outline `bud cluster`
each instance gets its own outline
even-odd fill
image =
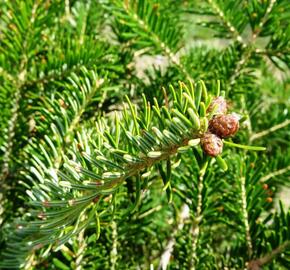
[[[209,122],[208,132],[205,133],[201,138],[201,146],[204,152],[210,156],[215,157],[222,153],[223,148],[223,144],[222,139],[235,135],[239,128],[239,120],[237,116],[233,114],[227,114],[227,104],[226,100],[222,97],[216,97],[212,102],[207,109],[207,113],[214,114],[213,118]]]

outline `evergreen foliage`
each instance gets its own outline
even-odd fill
[[[289,198],[290,177],[289,86],[290,40],[290,6],[288,0],[208,0],[204,1],[140,0],[26,0],[0,1],[0,269],[245,269],[290,269],[290,221]],[[219,107],[213,106],[216,96],[226,100],[229,113],[239,121],[239,131],[233,136],[225,138],[213,129],[219,128]],[[208,143],[211,138],[217,138],[219,142]],[[216,135],[206,137],[210,131]]]

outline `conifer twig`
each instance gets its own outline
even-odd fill
[[[10,120],[9,120],[7,132],[7,141],[5,147],[5,151],[3,157],[1,170],[0,175],[0,186],[2,186],[5,180],[9,173],[9,163],[13,147],[13,142],[15,135],[15,128],[17,123],[18,117],[19,111],[18,113],[19,107],[19,102],[21,98],[21,90],[20,92],[21,85],[18,85],[14,94],[12,110],[11,109],[12,115]]]
[[[240,75],[243,68],[247,63],[255,51],[255,42],[261,31],[268,17],[271,12],[276,1],[277,0],[271,0],[266,11],[259,24],[259,27],[253,32],[250,40],[247,44],[245,48],[247,49],[242,53],[240,61],[238,62],[229,82],[231,87],[234,85],[236,80]]]
[[[84,230],[82,230],[76,238],[76,241],[78,248],[75,255],[75,270],[81,270],[83,269],[84,261],[83,263],[84,253],[87,246],[86,240],[84,236]],[[87,215],[83,213],[81,219],[83,221],[89,217]]]
[[[263,183],[274,177],[279,176],[277,175],[281,175],[288,172],[290,169],[290,165],[288,166],[283,168],[279,170],[272,172],[265,176],[260,179],[260,182]]]
[[[24,38],[22,48],[22,56],[19,65],[19,71],[17,75],[13,80],[15,85],[14,99],[12,104],[12,115],[10,121],[9,119],[7,134],[7,140],[0,173],[0,182],[1,182],[5,180],[9,172],[9,160],[10,160],[13,148],[13,142],[15,135],[15,130],[17,122],[19,116],[19,112],[18,112],[20,104],[19,104],[22,94],[22,88],[25,83],[27,74],[27,66],[28,62],[27,49],[29,45],[28,40],[32,31],[32,27],[35,22],[36,16],[36,12],[40,1],[35,1],[31,11],[31,17],[28,24],[27,28],[27,32]],[[13,79],[10,76],[9,75],[9,79]],[[0,187],[3,184],[0,183]]]
[[[89,68],[94,66],[77,64],[68,69],[63,70],[59,72],[56,70],[52,70],[49,75],[44,76],[40,78],[35,79],[30,81],[26,81],[24,85],[24,86],[28,87],[39,84],[45,84],[56,80],[60,80],[65,78],[71,74],[73,73],[77,73],[84,68],[90,69]]]
[[[246,45],[241,35],[238,31],[233,25],[226,17],[224,13],[215,1],[216,0],[207,0],[208,2],[212,7],[218,15],[219,16],[223,23],[228,29],[234,38],[240,43],[244,46],[246,46]]]
[[[77,127],[81,119],[81,118],[85,111],[87,107],[90,103],[96,92],[99,88],[104,82],[103,78],[98,80],[94,81],[94,85],[92,86],[92,90],[86,98],[85,102],[81,105],[78,111],[74,116],[68,128],[64,137],[64,144],[60,147],[60,151],[58,157],[53,163],[54,165],[55,163],[55,169],[58,169],[61,165],[63,158],[65,154],[65,149],[68,149],[70,144],[71,140],[70,138]]]
[[[260,89],[261,95],[245,93],[259,87],[260,83],[274,89],[281,86],[282,72],[266,78],[272,65],[283,69],[287,62],[286,48],[289,38],[284,0],[265,0],[250,2],[242,0],[206,0],[207,4],[187,1],[180,6],[176,1],[126,0],[97,1],[65,0],[59,5],[48,0],[16,0],[0,2],[5,16],[0,21],[0,43],[4,45],[0,50],[0,95],[1,103],[7,102],[0,115],[7,120],[3,124],[5,137],[1,138],[0,179],[0,268],[25,270],[50,268],[83,270],[89,268],[166,270],[170,268],[187,268],[192,270],[221,268],[258,270],[279,266],[287,268],[287,257],[290,243],[288,233],[290,211],[280,202],[280,210],[264,215],[275,206],[273,201],[279,190],[268,186],[276,181],[287,187],[286,179],[290,174],[290,165],[285,163],[289,157],[285,151],[276,151],[264,166],[257,166],[257,158],[266,159],[265,155],[253,155],[250,151],[264,148],[244,145],[260,138],[263,145],[275,135],[285,133],[290,123],[285,117],[275,121],[257,129],[253,114],[258,124],[267,116],[261,112],[267,97],[264,87]],[[183,51],[181,42],[188,42],[192,35],[207,39],[209,33],[194,32],[178,23],[189,19],[195,13],[194,21],[201,15],[210,16],[204,25],[216,31],[217,35],[203,46],[181,57]],[[136,57],[161,54],[172,69],[149,72],[150,85],[137,76]],[[230,97],[234,103],[241,106],[246,134],[239,133],[240,145],[219,129],[238,130],[238,120],[225,96]],[[266,105],[287,103],[275,91]],[[209,46],[209,42],[225,42],[231,46],[221,51]],[[210,78],[206,85],[202,80],[193,85],[193,76]],[[169,84],[170,93],[155,93],[158,88]],[[129,95],[123,111],[119,102],[125,94]],[[168,202],[173,207],[164,207],[165,200],[161,193],[166,192]],[[103,86],[98,74],[104,74],[108,86]],[[287,142],[277,139],[276,148],[282,148]],[[279,106],[274,106],[272,115],[281,115]],[[246,154],[231,150],[231,146],[246,150]],[[186,78],[190,80],[190,86],[178,81]],[[223,83],[211,84],[220,75]],[[199,65],[198,71],[192,72],[189,67]],[[231,128],[227,118],[232,119],[235,127]],[[100,40],[99,30],[105,34]],[[236,93],[224,92],[230,88]],[[254,82],[256,75],[262,80]],[[164,187],[161,191],[160,176]],[[183,41],[182,28],[186,34]],[[123,45],[121,51],[116,44]]]
[[[150,29],[146,22],[139,17],[137,13],[133,13],[135,15],[131,16],[133,20],[135,20],[142,29],[146,32],[150,32],[150,34],[154,39],[155,41],[172,63],[185,75],[188,80],[194,82],[194,80],[183,65],[182,64],[177,57],[165,43],[161,41],[158,35],[152,31],[150,31]],[[123,7],[127,14],[131,15],[130,12],[128,3],[124,2]]]
[[[179,216],[178,221],[171,234],[171,236],[161,256],[158,268],[158,270],[166,270],[170,260],[171,255],[173,251],[174,246],[176,242],[176,240],[175,238],[178,232],[178,231],[182,230],[183,227],[185,222],[189,217],[189,208],[187,204],[184,204],[181,209],[181,212]]]
[[[110,254],[110,261],[111,263],[110,270],[114,270],[116,269],[117,257],[118,253],[117,246],[117,225],[115,221],[112,221],[112,248]]]
[[[83,262],[84,252],[87,245],[86,240],[84,237],[84,229],[83,231],[79,233],[79,235],[76,240],[78,245],[78,249],[76,255],[75,263],[76,265],[75,270],[79,270],[83,269],[82,264],[83,266]]]
[[[260,270],[262,266],[272,261],[275,257],[276,256],[283,252],[289,245],[290,243],[290,241],[287,241],[285,242],[273,250],[271,252],[260,258],[252,260],[247,263],[247,269],[252,270]]]
[[[277,130],[285,127],[290,124],[290,119],[286,119],[286,120],[279,124],[275,125],[270,128],[260,132],[253,134],[250,138],[250,142],[254,141],[255,140],[264,136],[266,136],[271,133]]]
[[[191,257],[190,268],[191,270],[195,270],[195,263],[197,255],[196,254],[197,244],[199,239],[200,229],[199,224],[201,223],[202,217],[202,199],[203,201],[202,195],[204,183],[203,184],[204,178],[204,176],[206,172],[208,164],[207,160],[200,171],[198,181],[198,188],[197,193],[198,191],[197,200],[197,205],[195,217],[193,223],[191,230],[191,233],[193,238],[192,249],[192,253]]]
[[[19,71],[17,77],[13,78],[13,76],[7,73],[4,69],[0,68],[0,73],[8,79],[12,81],[15,88],[13,99],[11,112],[12,114],[10,119],[8,122],[8,126],[6,136],[7,139],[4,146],[4,153],[1,166],[0,173],[0,189],[6,189],[5,181],[9,174],[9,165],[13,149],[14,142],[16,131],[17,122],[19,117],[19,112],[20,102],[22,94],[22,88],[25,83],[27,74],[27,66],[28,56],[26,55],[27,51],[28,43],[28,37],[30,36],[31,28],[35,21],[36,17],[36,11],[38,7],[39,2],[35,1],[31,11],[31,17],[28,24],[27,32],[23,41],[22,50],[23,53],[19,65]],[[0,226],[3,220],[1,216],[2,214],[2,206],[5,199],[3,193],[0,199]]]
[[[253,250],[252,241],[250,233],[249,220],[247,209],[247,196],[245,186],[245,178],[243,175],[240,180],[241,189],[241,193],[242,207],[243,221],[245,229],[247,246],[248,252],[248,256],[251,257]]]
[[[257,29],[256,30],[253,34],[252,37],[252,42],[250,43],[253,43],[254,39],[255,41],[257,37],[258,37],[262,30],[264,25],[266,22],[268,18],[268,17],[272,10],[277,0],[270,0],[270,2],[263,17],[262,18]]]
[[[48,170],[53,171],[56,176],[63,162],[64,157],[71,145],[73,140],[71,138],[74,134],[74,133],[80,122],[81,118],[85,111],[87,107],[90,103],[96,92],[99,88],[104,82],[103,78],[98,80],[94,80],[92,88],[90,92],[86,97],[79,109],[76,113],[71,120],[70,124],[69,124],[63,137],[63,142],[57,149],[57,155],[52,158],[50,162],[54,166]],[[83,239],[83,230],[79,235],[77,239],[78,243],[80,244],[79,249],[84,250],[86,245]],[[81,259],[77,258],[82,258],[82,254],[77,253],[76,260],[76,269],[81,270]],[[29,269],[32,260],[27,260],[25,267]],[[37,265],[41,262],[34,261],[33,264]]]

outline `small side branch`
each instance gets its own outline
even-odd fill
[[[290,119],[287,119],[287,120],[268,129],[252,135],[250,138],[250,140],[251,142],[257,139],[265,136],[277,130],[285,127],[290,124]]]
[[[252,39],[255,40],[257,38],[262,30],[262,29],[268,18],[273,8],[273,7],[277,0],[271,0],[262,19],[261,20],[258,27],[254,33],[253,32]]]
[[[281,175],[288,172],[289,170],[290,172],[290,165],[286,167],[279,170],[273,172],[265,176],[260,179],[260,182],[263,183],[274,177],[279,176],[277,175]]]
[[[232,35],[237,41],[245,46],[246,46],[242,37],[239,32],[228,19],[218,5],[214,0],[208,0],[208,2],[212,7],[219,17],[225,26],[227,27],[229,31]]]
[[[197,202],[197,206],[195,218],[191,229],[191,233],[193,238],[192,251],[191,264],[190,268],[191,270],[195,270],[195,262],[197,257],[196,252],[200,231],[200,227],[199,225],[202,219],[202,195],[204,184],[203,185],[204,177],[207,168],[208,162],[206,162],[203,167],[200,171],[200,173],[198,181],[198,189]]]
[[[283,252],[289,245],[290,243],[290,241],[287,241],[285,242],[273,250],[268,254],[263,257],[248,262],[247,265],[247,269],[252,270],[260,270],[262,266],[272,261],[275,257],[276,256]]]
[[[59,148],[59,153],[58,157],[54,160],[53,159],[54,169],[58,170],[62,164],[63,160],[63,158],[72,142],[71,137],[73,137],[75,131],[79,125],[81,120],[82,115],[84,114],[87,108],[92,101],[93,98],[96,93],[97,90],[101,87],[104,82],[104,80],[103,79],[99,79],[94,82],[94,87],[93,85],[92,90],[85,99],[83,103],[75,114],[73,118],[66,131],[64,138],[64,142]]]
[[[237,79],[241,74],[244,67],[248,62],[251,57],[253,52],[252,49],[253,48],[247,47],[246,51],[242,54],[240,61],[239,60],[234,71],[233,72],[232,76],[230,78],[230,86],[232,87],[235,83]]]
[[[241,59],[237,64],[237,65],[230,79],[230,83],[231,87],[234,85],[237,79],[240,75],[244,66],[247,64],[253,53],[255,53],[255,43],[257,38],[261,32],[263,27],[267,20],[269,15],[271,12],[275,3],[276,3],[276,0],[271,0],[267,9],[264,15],[259,24],[259,27],[255,30],[253,32],[250,40],[246,46],[244,46],[246,49],[244,53],[242,54]],[[207,1],[211,1],[213,0],[209,0]]]
[[[171,255],[173,251],[174,246],[176,242],[176,240],[175,238],[177,234],[184,226],[185,221],[189,218],[189,208],[187,204],[184,204],[182,207],[178,222],[174,228],[170,238],[161,256],[160,261],[158,268],[158,270],[166,270],[170,260]]]
[[[37,0],[33,6],[31,12],[31,17],[27,28],[27,32],[22,41],[23,42],[22,49],[22,58],[19,64],[19,71],[17,75],[13,78],[1,68],[0,71],[4,76],[5,74],[7,79],[14,81],[15,89],[12,105],[11,114],[11,118],[8,123],[7,135],[6,137],[7,139],[5,143],[5,150],[2,163],[0,174],[0,187],[7,177],[9,173],[9,161],[10,161],[13,148],[13,144],[16,131],[16,127],[19,115],[19,111],[20,103],[22,92],[22,88],[26,81],[28,56],[26,55],[26,51],[29,44],[28,40],[30,36],[33,29],[32,28],[35,22],[36,16],[36,12],[39,4]]]
[[[153,38],[155,43],[161,48],[164,53],[169,59],[169,61],[173,64],[185,75],[188,80],[194,82],[193,78],[191,76],[180,62],[178,58],[166,44],[160,40],[160,38],[157,34],[150,30],[150,29],[147,23],[139,17],[137,13],[131,14],[127,4],[124,2],[123,8],[138,24],[145,32],[150,33],[151,37]]]
[[[112,249],[110,253],[110,259],[111,265],[110,270],[114,270],[116,269],[117,257],[118,253],[117,248],[117,226],[115,221],[113,221],[112,224]]]
[[[245,229],[247,246],[248,254],[250,258],[253,252],[252,241],[250,233],[250,229],[248,219],[247,205],[247,201],[245,185],[245,177],[241,177],[240,183],[241,185],[241,193],[242,207],[243,221]]]
[[[19,87],[15,92],[14,94],[12,111],[12,115],[10,120],[9,120],[7,132],[7,139],[5,147],[5,151],[4,153],[0,175],[0,182],[2,182],[0,185],[2,186],[3,182],[6,178],[9,172],[9,163],[13,147],[13,142],[15,134],[15,128],[17,123],[19,111],[19,103],[21,96],[21,92]]]
[[[79,235],[77,239],[78,249],[76,256],[75,262],[76,266],[75,265],[75,270],[82,270],[83,268],[83,262],[84,252],[87,245],[84,236],[84,231],[82,231]]]
[[[73,136],[75,131],[79,125],[82,115],[86,111],[87,107],[91,102],[97,90],[101,87],[104,82],[103,78],[98,80],[95,80],[90,93],[86,97],[79,109],[75,114],[72,119],[66,131],[65,131],[63,143],[57,148],[58,155],[51,159],[51,164],[53,164],[52,168],[49,168],[49,170],[53,170],[54,175],[56,175],[63,162],[64,157],[72,143],[71,137]],[[79,251],[76,255],[76,270],[80,270],[83,268],[82,263],[83,256],[83,252],[86,247],[86,244],[84,238],[84,232],[80,232],[78,239],[77,237]],[[38,266],[40,262],[37,261],[33,263]],[[26,264],[28,270],[30,266]],[[30,263],[30,260],[27,262]],[[34,256],[31,257],[34,258]]]

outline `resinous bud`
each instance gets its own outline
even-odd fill
[[[237,115],[232,114],[228,114],[226,115],[218,115],[209,121],[209,130],[210,132],[215,134],[221,138],[226,138],[236,134],[239,128],[239,120]]]
[[[203,150],[206,154],[212,157],[215,157],[222,153],[223,148],[223,144],[222,139],[217,136],[217,135],[210,133],[205,133],[201,138],[200,142]]]
[[[214,114],[226,114],[228,106],[226,100],[221,96],[214,98],[211,103],[207,109],[207,113],[211,113],[214,112]]]

